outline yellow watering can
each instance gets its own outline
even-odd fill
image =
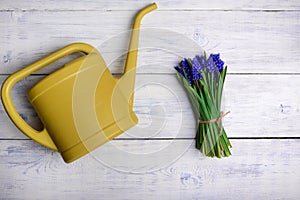
[[[90,45],[82,43],[76,43],[69,45],[22,69],[8,77],[2,86],[2,99],[4,107],[9,116],[14,123],[23,133],[37,142],[47,147],[60,152],[65,162],[69,163],[83,156],[108,141],[114,138],[138,123],[138,120],[133,110],[134,89],[136,72],[137,54],[140,22],[143,16],[158,7],[153,3],[140,11],[136,16],[133,27],[129,49],[125,66],[125,74],[120,78],[113,77],[99,52]],[[41,80],[28,91],[27,95],[29,100],[38,114],[44,126],[42,131],[35,130],[24,121],[17,112],[10,95],[11,90],[15,83],[36,71],[51,64],[57,60],[75,52],[83,52],[85,55],[68,63],[63,67]]]

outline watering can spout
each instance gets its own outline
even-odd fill
[[[126,62],[125,67],[125,73],[136,68],[137,59],[138,45],[139,40],[140,24],[143,17],[143,16],[152,11],[156,9],[157,7],[156,3],[152,3],[154,4],[151,4],[139,11],[135,18],[132,31],[131,40],[129,46]]]
[[[140,28],[140,24],[143,17],[148,13],[156,9],[157,7],[156,3],[152,3],[139,11],[135,18],[131,35],[131,38],[128,51],[125,67],[124,74],[120,80],[119,81],[123,83],[119,83],[126,87],[126,91],[130,92],[129,102],[129,106],[131,110],[133,108],[134,90],[135,82],[136,70],[138,51],[138,47]]]

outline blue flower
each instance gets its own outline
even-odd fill
[[[224,67],[224,63],[220,58],[220,54],[211,54],[210,57],[212,57],[214,63],[218,69],[219,72],[222,72]]]
[[[196,57],[194,59],[193,57],[192,64],[192,68],[195,68],[200,74],[202,70],[202,67],[200,63],[198,61]]]
[[[194,59],[193,57],[192,64],[192,74],[193,80],[197,80],[196,81],[200,79],[202,79],[202,74],[201,76],[202,71],[202,67],[198,61],[196,57]]]
[[[196,58],[201,66],[203,67],[201,68],[205,68],[207,64],[205,59],[204,56],[202,56],[196,55]]]
[[[185,59],[181,61],[181,65],[183,69],[190,84],[191,86],[192,84],[192,72],[191,68],[187,59],[185,57]]]
[[[174,67],[177,72],[182,76],[184,76],[183,72],[182,67],[176,66]]]
[[[206,69],[206,72],[211,73],[213,73],[213,78],[217,81],[218,73],[223,71],[224,67],[224,63],[220,58],[220,54],[210,54],[209,58],[206,61],[206,59],[202,54],[201,56],[197,55],[191,60],[189,60],[185,58],[180,62],[179,66],[174,67],[181,76],[186,78],[191,86],[192,84],[193,86],[193,81],[202,80],[203,78],[203,69]]]
[[[211,73],[216,71],[217,67],[215,64],[215,62],[213,60],[213,56],[212,55],[214,54],[211,54],[208,59],[207,62],[207,63],[206,67],[207,71]]]

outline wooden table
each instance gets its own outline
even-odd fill
[[[121,136],[79,160],[70,164],[65,164],[59,154],[43,147],[24,136],[10,121],[1,103],[0,108],[0,199],[299,199],[300,189],[300,89],[300,2],[296,0],[246,1],[220,0],[202,1],[192,0],[157,1],[159,9],[143,18],[142,28],[153,28],[163,35],[157,38],[164,45],[161,49],[147,37],[147,30],[142,30],[138,62],[135,110],[140,120],[139,125]],[[18,0],[3,0],[0,4],[0,79],[1,83],[13,72],[70,43],[80,41],[92,44],[99,49],[113,73],[121,73],[124,65],[124,52],[128,44],[128,31],[131,27],[134,14],[151,1],[104,1],[90,0],[85,2],[77,0],[44,1]],[[232,111],[224,120],[224,126],[233,144],[232,157],[221,159],[204,158],[194,147],[194,140],[196,123],[188,99],[176,79],[173,67],[182,57],[189,56],[190,52],[201,51],[201,47],[208,52],[220,52],[222,58],[229,67],[225,88],[224,109]],[[25,97],[26,91],[36,82],[78,55],[74,55],[55,64],[19,82],[12,92],[14,102],[21,116],[35,128],[41,128],[38,118]],[[175,40],[169,40],[168,33],[179,37]],[[172,52],[174,47],[178,48],[179,54]]]

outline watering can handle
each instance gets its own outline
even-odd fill
[[[36,130],[26,123],[18,113],[14,105],[10,94],[11,90],[16,83],[36,71],[41,69],[54,62],[70,54],[77,52],[83,52],[87,54],[91,53],[93,51],[98,51],[89,45],[84,43],[73,43],[55,52],[32,64],[24,68],[9,76],[5,81],[2,86],[1,96],[4,107],[7,113],[15,125],[26,135],[35,141],[53,150],[58,151],[58,150],[45,128],[41,131]]]

